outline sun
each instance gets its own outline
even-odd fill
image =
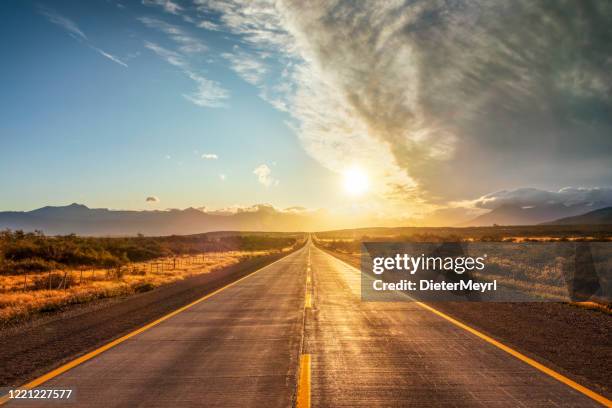
[[[369,179],[367,173],[362,169],[355,166],[351,167],[344,171],[343,176],[343,185],[345,192],[352,196],[358,196],[362,195],[368,191],[369,187]]]

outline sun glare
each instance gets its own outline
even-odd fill
[[[368,176],[364,170],[358,167],[352,167],[344,171],[344,178],[343,183],[345,192],[352,196],[359,196],[367,192],[369,187],[369,181]]]

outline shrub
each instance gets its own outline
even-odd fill
[[[64,273],[55,272],[46,275],[38,277],[33,280],[33,285],[35,290],[48,290],[49,288],[53,290],[62,289],[66,289],[71,287],[77,284],[77,280],[72,274],[68,273],[64,274]]]

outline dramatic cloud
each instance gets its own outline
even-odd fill
[[[50,21],[50,22],[59,26],[65,30],[76,40],[83,43],[104,57],[116,63],[125,67],[129,66],[117,57],[93,45],[88,38],[78,26],[76,23],[52,10],[41,6],[38,11]]]
[[[216,160],[218,159],[218,155],[216,154],[208,153],[200,155],[202,156],[200,157],[207,160]]]
[[[279,184],[279,181],[275,179],[271,176],[272,170],[266,164],[262,164],[254,169],[253,173],[257,176],[258,182],[265,186],[265,187],[269,187],[273,185],[275,186]]]
[[[597,208],[612,206],[612,188],[585,188],[567,187],[556,191],[549,191],[532,188],[521,188],[513,190],[504,190],[482,196],[473,203],[475,207],[486,209],[493,209],[507,205],[522,207],[536,207],[549,205],[580,206],[586,206]]]
[[[433,208],[455,201],[468,200],[509,186],[608,185],[612,177],[612,47],[612,3],[604,1],[543,3],[522,0],[511,2],[467,1],[357,2],[346,0],[302,2],[195,0],[200,10],[217,14],[225,29],[243,38],[251,47],[275,53],[287,69],[272,83],[260,84],[267,100],[291,114],[294,126],[306,150],[325,167],[339,172],[347,166],[347,157],[371,170],[383,197],[412,207]]]
[[[197,90],[189,94],[183,94],[184,98],[197,105],[203,107],[215,108],[226,107],[224,102],[229,96],[229,92],[216,82],[206,78],[196,73],[187,60],[182,54],[165,48],[157,44],[147,41],[144,46],[153,52],[170,64],[181,69],[182,73],[197,84]]]
[[[156,203],[160,201],[158,197],[154,196],[148,196],[145,201],[148,203]]]

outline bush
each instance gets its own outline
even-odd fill
[[[134,291],[137,293],[141,293],[153,290],[155,287],[154,283],[148,282],[143,282],[137,284],[133,286]]]
[[[49,274],[45,276],[38,277],[34,279],[33,284],[35,290],[47,290],[50,288],[53,290],[62,289],[66,289],[76,285],[77,281],[73,275],[69,273],[64,274],[64,273],[55,272]]]

